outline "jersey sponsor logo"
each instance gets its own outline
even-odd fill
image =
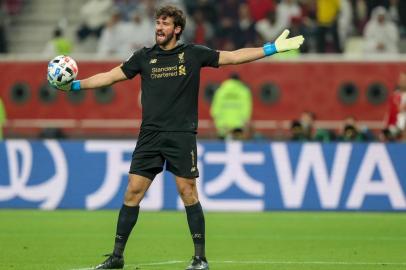
[[[183,65],[179,65],[181,66],[173,65],[175,66],[159,67],[153,67],[151,70],[151,76],[150,74],[151,79],[158,79],[171,77],[184,76],[186,75],[186,67]]]
[[[157,63],[157,59],[156,58],[152,58],[154,59],[151,59],[149,63],[152,64],[156,64]]]
[[[175,66],[159,67],[155,68],[155,67],[151,69],[151,79],[159,79],[163,78],[174,77],[178,76],[178,72],[177,69],[178,69],[177,65],[173,65]]]

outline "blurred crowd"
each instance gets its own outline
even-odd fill
[[[127,56],[130,52],[140,47],[151,45],[154,41],[154,11],[157,6],[171,4],[179,6],[187,13],[187,26],[183,36],[184,41],[203,44],[216,49],[231,50],[243,47],[260,46],[265,42],[274,40],[284,28],[289,28],[292,35],[303,34],[306,39],[305,46],[301,46],[301,53],[339,53],[356,50],[369,54],[376,53],[396,53],[400,51],[399,42],[402,37],[406,37],[406,1],[394,0],[224,0],[220,1],[210,0],[87,0],[80,8],[80,25],[76,32],[76,39],[69,42],[84,41],[90,36],[96,37],[98,41],[97,52],[101,55]],[[0,52],[7,52],[7,43],[4,33],[7,16],[18,14],[24,0],[1,0],[0,29]],[[58,29],[60,33],[55,33],[55,38],[60,40],[64,29]]]
[[[369,142],[373,141],[390,142],[400,141],[401,139],[400,132],[396,135],[394,134],[386,128],[377,133],[370,130],[367,126],[359,124],[354,116],[349,116],[343,119],[341,128],[337,130],[325,128],[315,128],[315,114],[309,111],[306,111],[301,114],[300,118],[291,122],[289,139],[293,141],[303,142],[306,141],[329,142]]]
[[[362,37],[362,51],[366,53],[397,53],[399,49],[399,43],[400,37],[406,35],[406,1],[392,0],[225,0],[219,1],[207,0],[90,0],[81,9],[83,23],[78,30],[78,37],[80,41],[92,34],[99,38],[98,53],[103,54],[119,54],[128,55],[128,52],[143,46],[153,44],[154,22],[154,10],[159,5],[174,4],[183,8],[187,15],[187,28],[183,36],[185,41],[204,45],[223,50],[231,50],[245,47],[260,46],[265,42],[275,40],[284,28],[289,28],[292,35],[303,34],[306,38],[305,46],[301,46],[301,53],[342,53],[345,49],[352,50],[347,40],[351,37]]]
[[[20,13],[22,6],[23,5],[22,0],[0,0],[0,53],[6,53],[8,52],[7,31],[10,21],[10,17]]]
[[[321,142],[323,143],[338,142],[403,142],[406,140],[405,131],[394,125],[388,126],[381,130],[372,130],[367,126],[359,123],[354,116],[349,116],[341,121],[341,127],[337,129],[323,127],[317,125],[317,121],[314,113],[310,111],[306,111],[301,114],[299,118],[291,121],[287,131],[279,130],[278,133],[271,137],[265,136],[259,131],[254,129],[248,120],[245,126],[230,128],[226,136],[221,129],[217,131],[217,138],[221,140],[266,140],[270,139],[279,141],[306,142]]]

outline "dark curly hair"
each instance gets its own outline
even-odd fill
[[[176,40],[179,40],[182,33],[185,27],[186,23],[186,18],[182,10],[178,9],[177,7],[168,5],[169,6],[163,6],[156,10],[155,17],[157,19],[161,17],[165,17],[163,18],[169,17],[173,18],[175,28],[178,26],[182,27],[181,28],[180,32],[176,35]]]

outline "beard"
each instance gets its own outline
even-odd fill
[[[164,39],[160,41],[159,39],[158,41],[158,37],[157,32],[155,36],[156,42],[157,44],[161,46],[165,46],[164,47],[171,41],[175,34],[174,35],[174,31],[170,33],[171,34],[166,35]]]

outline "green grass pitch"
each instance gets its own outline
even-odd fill
[[[268,212],[266,213],[206,213],[207,255],[212,270],[270,270],[274,269],[281,270],[316,269],[331,270],[406,269],[406,213],[347,213],[325,212]],[[4,210],[0,211],[0,269],[24,270],[49,269],[58,270],[89,269],[104,259],[101,255],[111,252],[118,211],[70,211]],[[125,269],[160,270],[184,269],[192,254],[192,244],[188,231],[185,214],[181,212],[141,212],[138,222],[130,238],[125,255],[126,265]]]

